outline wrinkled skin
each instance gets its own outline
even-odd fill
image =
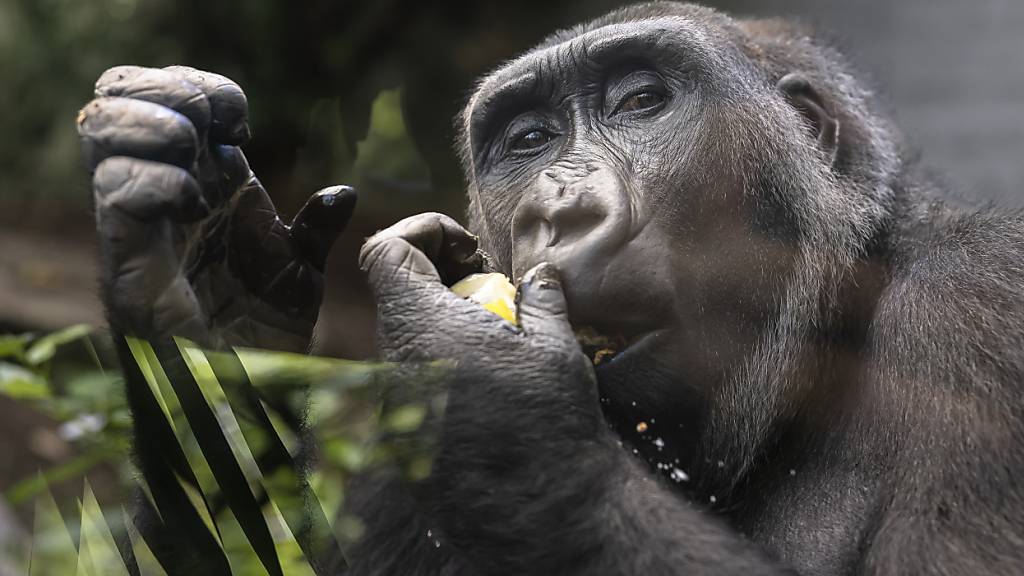
[[[442,214],[409,217],[366,241],[359,261],[378,303],[380,352],[387,360],[456,360],[431,478],[413,487],[388,474],[369,478],[349,494],[350,504],[367,526],[362,543],[349,553],[351,574],[1009,574],[1024,571],[1024,524],[1021,519],[1024,425],[1018,387],[1024,375],[1024,222],[1019,215],[959,209],[903,162],[896,137],[835,53],[814,43],[799,29],[773,21],[739,21],[697,6],[665,3],[628,8],[554,36],[484,79],[463,113],[461,145],[469,188],[469,230]],[[226,194],[200,175],[207,162],[192,163],[189,137],[161,129],[159,139],[117,122],[118,116],[161,121],[154,107],[83,124],[87,156],[96,159],[95,133],[127,138],[118,151],[138,174],[173,173],[143,191],[162,202],[130,215],[172,223],[196,220],[195,189],[208,201]],[[100,163],[95,184],[109,287],[137,281],[140,290],[180,283],[160,242],[149,242],[122,258],[119,196]],[[227,343],[252,332],[227,330],[189,298],[124,300],[107,290],[112,321],[120,327],[164,335],[193,320]],[[490,256],[489,264],[518,280],[519,328],[454,295],[445,287],[486,265],[477,248]],[[254,303],[240,319],[259,323],[266,309],[289,318],[287,302],[319,302],[315,286],[297,281],[276,300],[251,281],[241,299]],[[625,340],[612,360],[592,367],[572,336],[582,326]],[[199,127],[207,121],[165,83],[150,95]],[[282,233],[232,249],[280,252]],[[290,261],[313,264],[291,228]],[[241,134],[222,119],[211,142]],[[281,345],[295,348],[304,332],[288,329]],[[187,546],[187,535],[173,535],[167,546]],[[195,185],[172,166],[200,174]]]

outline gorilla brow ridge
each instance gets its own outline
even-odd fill
[[[626,22],[614,24],[588,31],[577,37],[530,52],[506,64],[481,80],[460,117],[463,126],[460,132],[465,139],[473,138],[472,126],[479,109],[491,109],[490,101],[495,100],[499,101],[521,93],[515,77],[529,77],[537,68],[537,63],[564,53],[597,61],[608,54],[621,52],[625,47],[658,46],[668,43],[674,45],[679,53],[695,53],[699,61],[709,66],[720,60],[708,46],[715,45],[705,33],[685,18],[674,16],[635,23]],[[471,153],[475,145],[471,142],[466,142]],[[515,91],[511,96],[503,93],[510,88]]]
[[[672,24],[672,31],[678,31],[687,22],[679,17],[648,22],[639,30],[634,26],[612,26],[588,32],[585,36],[554,45],[511,62],[483,80],[479,85],[467,107],[465,113],[470,123],[474,123],[474,117],[480,114],[488,114],[491,109],[498,108],[494,103],[521,96],[531,85],[519,78],[529,79],[536,85],[542,81],[547,61],[559,62],[559,57],[566,56],[573,60],[572,69],[578,68],[583,60],[592,61],[607,60],[609,55],[615,55],[631,50],[658,51],[665,44],[672,44],[679,53],[696,53],[699,61],[712,63],[715,59],[707,48],[703,33],[687,25],[684,30],[695,37],[691,40],[688,36],[666,35],[666,24]]]

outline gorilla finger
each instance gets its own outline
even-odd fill
[[[546,262],[537,265],[524,274],[516,294],[516,309],[517,323],[528,336],[541,335],[567,341],[574,342],[574,335],[569,320],[568,308],[558,273],[554,266]]]
[[[206,96],[210,104],[212,116],[210,131],[210,137],[214,142],[238,146],[250,140],[251,132],[248,120],[248,105],[246,96],[237,84],[225,76],[185,66],[168,66],[165,70],[179,75],[199,88]]]
[[[366,241],[360,251],[359,260],[360,269],[366,273],[371,290],[379,303],[386,301],[411,297],[422,297],[424,291],[435,291],[439,294],[450,292],[441,285],[440,278],[434,265],[421,249],[400,236],[383,235],[379,233]]]
[[[114,156],[126,156],[168,163],[187,169],[191,167],[197,158],[198,142],[196,130],[188,118],[170,108],[150,102],[126,98],[114,97],[95,99],[79,112],[77,121],[83,154],[88,166],[92,169],[105,159]]]
[[[183,222],[195,221],[207,215],[209,211],[203,198],[198,184],[192,176],[182,168],[168,164],[120,156],[106,159],[99,164],[92,179],[99,210],[117,209],[139,220],[153,220],[164,217]]]
[[[351,217],[356,203],[356,194],[354,189],[348,186],[333,186],[322,190],[313,195],[293,219],[289,233],[292,241],[303,258],[319,271],[323,271],[327,256],[335,240],[344,229]]]
[[[236,146],[212,144],[207,149],[208,153],[200,155],[195,169],[196,177],[202,186],[208,202],[213,206],[219,206],[227,202],[242,188],[255,182],[264,196],[266,195],[251,169],[243,152]],[[270,211],[275,210],[268,196],[265,203]],[[254,206],[259,209],[264,209],[260,206]]]
[[[166,70],[133,66],[117,66],[109,69],[102,74],[95,84],[95,94],[97,98],[108,97],[121,97],[138,99],[162,105],[181,113],[191,121],[202,142],[211,122],[211,111],[210,104],[204,92],[198,87],[175,73]]]
[[[251,177],[247,183],[240,188],[235,199],[235,209],[231,218],[231,246],[233,246],[237,273],[246,288],[277,309],[282,310],[294,317],[301,317],[307,321],[315,321],[320,299],[321,280],[314,277],[296,256],[289,235],[289,229],[279,217],[267,193],[255,177]]]
[[[272,202],[262,185],[255,177],[251,177],[247,183],[238,190],[232,220],[231,232],[233,244],[239,247],[239,253],[245,268],[275,270],[293,258],[287,243],[287,227],[280,219]]]
[[[467,275],[482,270],[483,259],[478,250],[478,238],[467,231],[451,217],[438,213],[423,213],[402,220],[374,236],[379,239],[394,238],[403,238],[421,251],[431,261],[444,284],[450,286]]]

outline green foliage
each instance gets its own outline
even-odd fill
[[[32,371],[19,365],[6,362],[0,362],[0,392],[13,398],[20,399],[31,399],[35,400],[44,399],[50,396],[49,389],[44,379]]]
[[[79,326],[44,336],[7,335],[0,337],[0,392],[58,422],[60,435],[77,448],[73,458],[17,482],[3,494],[12,505],[34,505],[35,517],[32,534],[31,574],[64,574],[70,565],[83,574],[129,574],[138,566],[147,574],[165,573],[130,521],[128,496],[141,488],[150,500],[155,497],[144,485],[138,486],[128,457],[131,422],[123,392],[124,385],[145,387],[143,402],[154,402],[164,416],[163,426],[171,431],[189,466],[177,475],[178,483],[235,574],[314,574],[333,550],[346,550],[363,532],[358,520],[343,513],[344,487],[350,476],[383,466],[397,466],[414,482],[429,474],[433,436],[432,427],[444,405],[445,364],[414,366],[346,361],[250,349],[209,353],[182,339],[157,345],[128,338],[124,343],[136,366],[124,376],[101,362],[112,343]],[[98,497],[89,478],[96,467],[116,467],[121,486]],[[321,455],[317,467],[303,479],[299,437],[306,433],[316,439]],[[60,504],[53,487],[73,481],[82,487],[76,502]],[[309,424],[307,431],[295,429],[296,416],[304,414]],[[134,559],[117,548],[118,538],[130,543]],[[75,351],[94,364],[88,369],[72,360]],[[399,399],[388,392],[398,385],[403,389]]]
[[[37,339],[24,351],[24,359],[29,365],[40,366],[52,359],[59,346],[84,338],[91,332],[91,327],[84,325],[75,325],[60,331],[52,333]]]

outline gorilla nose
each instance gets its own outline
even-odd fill
[[[542,171],[519,203],[512,224],[513,254],[513,273],[517,277],[531,266],[541,261],[551,261],[562,267],[571,261],[606,255],[624,242],[630,227],[630,198],[622,179],[611,170],[596,164],[587,164],[576,167],[555,166]]]

